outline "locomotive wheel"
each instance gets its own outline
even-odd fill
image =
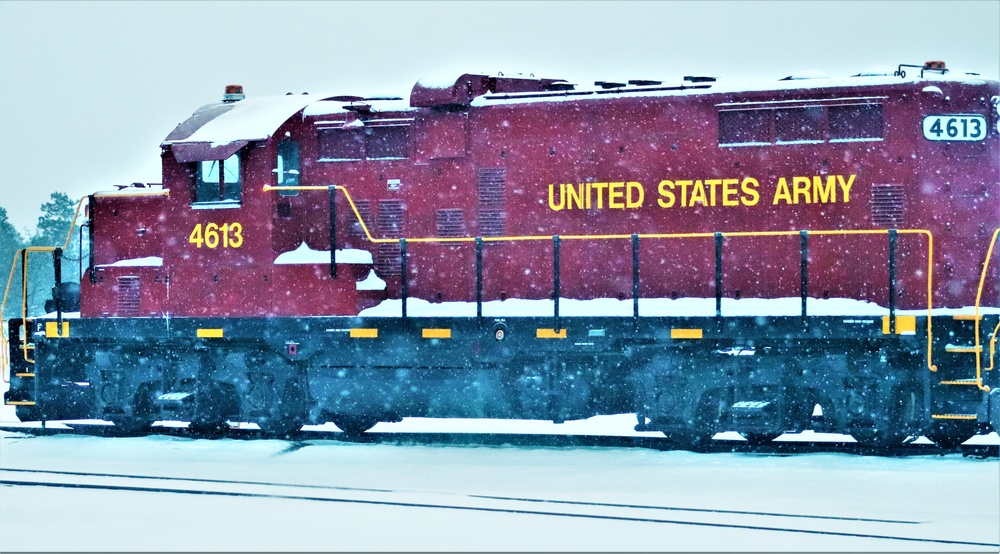
[[[134,434],[147,431],[151,428],[153,421],[147,418],[130,416],[117,416],[108,418],[114,425],[116,431],[127,434]]]
[[[296,381],[290,379],[286,384],[281,401],[272,406],[269,415],[258,419],[257,423],[263,434],[269,437],[286,439],[300,430],[305,420],[303,413],[305,409],[304,393]]]
[[[783,433],[742,432],[740,434],[750,445],[755,446],[765,445],[769,443],[780,436]]]
[[[881,449],[899,446],[909,435],[904,429],[917,425],[921,411],[919,398],[921,393],[917,390],[901,390],[894,393],[893,400],[886,409],[886,413],[875,419],[876,423],[873,427],[852,429],[850,433],[857,442],[864,446]]]
[[[229,424],[225,421],[199,420],[189,422],[188,428],[191,432],[202,435],[220,435],[229,430]]]
[[[361,435],[376,425],[379,421],[373,418],[361,416],[357,417],[345,417],[341,416],[332,420],[335,425],[346,435],[352,437],[356,437]]]
[[[44,420],[40,409],[36,406],[17,406],[15,410],[16,416],[21,422],[38,421]]]
[[[882,449],[889,448],[901,445],[908,435],[897,429],[892,430],[875,428],[857,429],[851,430],[851,435],[857,442],[863,446]]]
[[[661,432],[671,444],[679,447],[697,450],[704,447],[710,443],[714,434],[712,431],[702,428],[687,427],[687,428],[671,430],[661,430]]]
[[[926,433],[926,437],[935,443],[940,447],[946,449],[953,449],[976,435],[976,423],[968,421],[942,421],[932,426]]]
[[[280,419],[282,418],[262,418],[256,422],[264,435],[268,437],[286,439],[303,428],[301,420],[294,418]]]

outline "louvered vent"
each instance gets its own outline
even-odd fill
[[[141,284],[139,276],[121,276],[117,278],[117,314],[120,316],[138,316],[140,312]]]
[[[403,236],[404,228],[404,217],[405,207],[402,201],[394,200],[380,201],[377,219],[378,233],[381,238],[398,238]],[[375,261],[376,271],[382,276],[397,276],[401,274],[400,247],[399,243],[384,243],[379,245]]]
[[[365,225],[372,231],[371,227],[373,223],[371,206],[371,202],[366,200],[355,201],[355,205]],[[362,225],[356,218],[352,211],[350,216],[355,221],[348,227],[348,236],[353,237],[364,237],[365,235]]]
[[[894,184],[878,184],[872,186],[871,207],[873,224],[889,228],[898,228],[903,224],[905,212],[904,207],[904,189],[902,185]]]
[[[479,235],[484,236],[503,236],[506,232],[505,189],[505,176],[506,170],[503,168],[479,169],[477,175],[479,202]]]
[[[467,233],[465,224],[464,213],[463,209],[441,209],[436,212],[437,236],[444,238],[458,238],[466,236]]]

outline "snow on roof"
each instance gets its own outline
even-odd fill
[[[179,143],[199,142],[210,143],[213,147],[227,144],[242,140],[263,140],[268,138],[288,119],[307,106],[322,99],[322,96],[299,95],[278,96],[250,98],[230,104],[214,104],[202,107],[188,120],[180,124],[163,142],[164,146]],[[185,123],[197,119],[206,120],[200,125],[191,125]],[[232,107],[223,111],[226,106]]]
[[[568,102],[599,99],[626,95],[637,97],[657,97],[699,95],[741,92],[752,92],[874,86],[943,82],[941,81],[960,82],[971,85],[985,84],[987,80],[973,74],[951,71],[943,75],[927,73],[922,79],[919,70],[904,77],[886,75],[793,79],[769,81],[728,81],[721,79],[710,84],[688,83],[672,85],[665,81],[663,85],[645,86],[631,86],[605,90],[600,87],[578,87],[572,91],[516,93],[494,93],[476,97],[471,103],[472,108],[493,105],[544,102]]]
[[[316,116],[337,115],[344,115],[352,112],[345,107],[350,105],[350,102],[325,99],[308,105],[303,111],[303,118]],[[391,112],[412,111],[408,101],[397,97],[371,97],[362,99],[364,103],[370,105],[373,112]]]

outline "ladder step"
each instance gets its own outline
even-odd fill
[[[33,406],[37,404],[33,401],[6,401],[5,403],[6,405],[17,406]]]
[[[956,353],[977,353],[977,354],[982,352],[982,347],[970,346],[966,346],[950,345],[950,344],[945,347],[945,352]]]
[[[940,381],[940,385],[965,385],[978,386],[981,382],[977,379],[962,379],[954,380]]]
[[[16,373],[14,374],[16,377],[27,378],[34,378],[36,374],[32,373]]]
[[[978,416],[975,414],[932,414],[932,419],[949,420],[976,420]]]

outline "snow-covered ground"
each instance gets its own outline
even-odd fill
[[[582,551],[774,551],[997,550],[998,539],[997,462],[962,459],[954,455],[930,459],[884,459],[838,455],[776,457],[619,449],[393,446],[311,441],[305,446],[278,441],[197,440],[168,437],[121,439],[67,436],[26,438],[4,433],[2,468],[99,473],[86,478],[56,474],[39,476],[7,471],[0,473],[7,483],[32,477],[52,483],[81,481],[96,488],[0,486],[0,550],[103,550],[516,551],[559,550]],[[107,473],[148,477],[125,480]],[[172,489],[179,492],[146,492],[143,488]],[[149,476],[183,478],[164,482]]]
[[[1000,463],[953,454],[900,458],[821,453],[784,456],[737,453],[698,453],[635,448],[407,445],[357,443],[320,438],[306,441],[199,439],[160,435],[125,439],[72,435],[38,436],[2,431],[0,443],[0,551],[780,551],[1000,551]],[[407,419],[397,424],[381,424],[373,431],[565,432],[583,434],[633,434],[630,416],[610,416],[559,425],[542,422]],[[995,443],[996,435],[974,439]]]

